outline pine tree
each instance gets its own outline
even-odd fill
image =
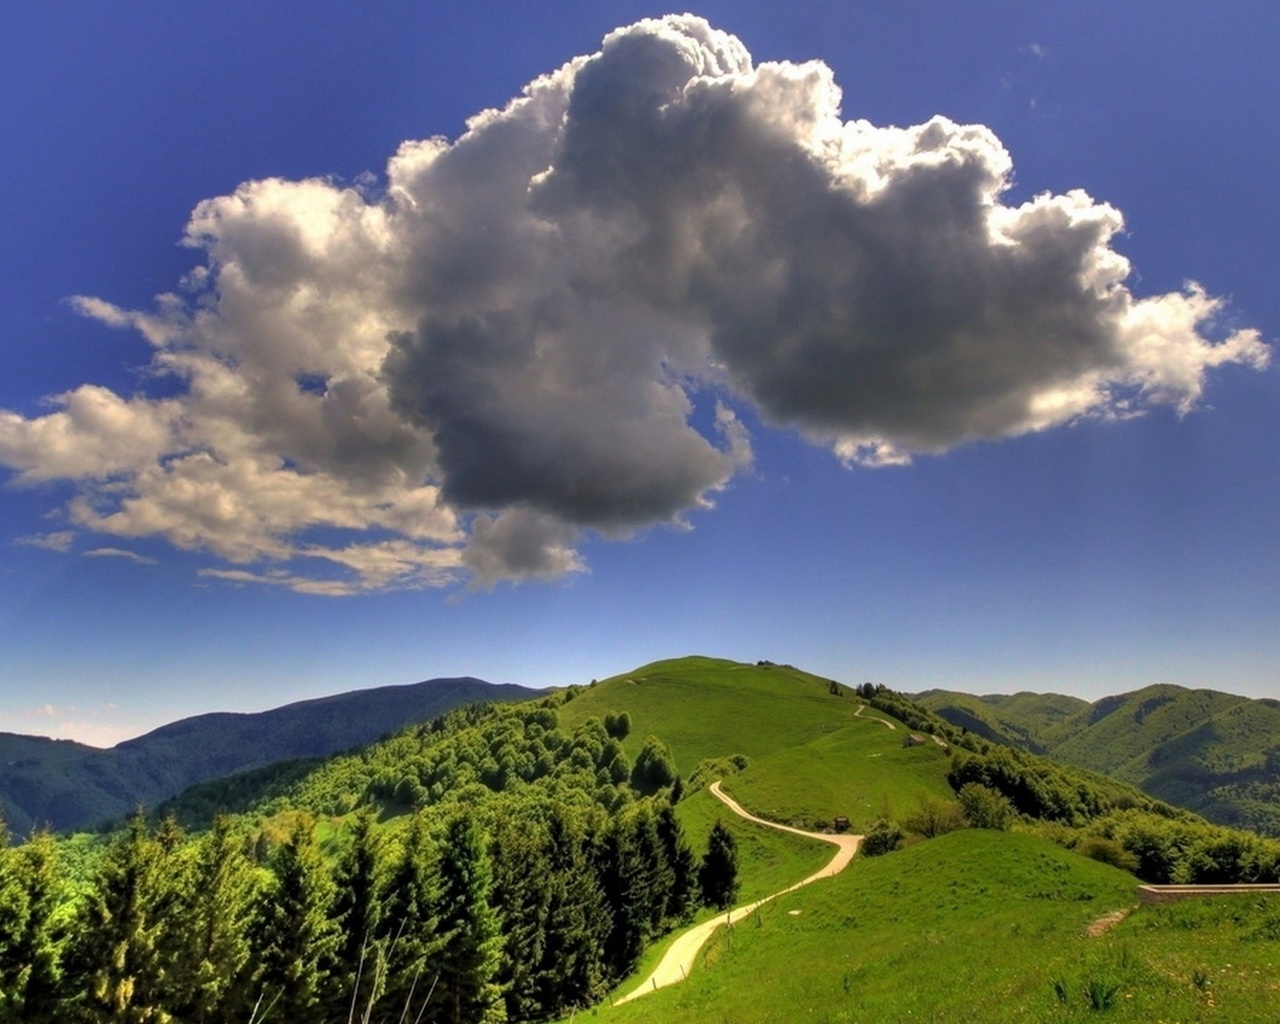
[[[23,975],[26,965],[21,958],[21,937],[25,931],[29,914],[27,894],[21,881],[17,856],[9,847],[9,836],[4,821],[0,818],[0,1019],[15,1019],[22,1000],[19,988],[23,986]]]
[[[701,863],[698,878],[704,904],[726,910],[732,903],[738,891],[738,870],[736,840],[722,822],[717,820],[711,831],[708,842],[708,849]]]
[[[434,975],[430,962],[440,946],[437,930],[436,907],[438,887],[433,846],[427,833],[424,815],[417,813],[411,820],[398,858],[393,866],[378,935],[380,947],[385,950],[384,991],[378,1005],[398,1018],[403,1014],[413,1021],[432,986]]]
[[[643,874],[630,828],[622,819],[614,818],[604,836],[600,849],[600,866],[599,873],[608,911],[609,928],[603,946],[604,960],[609,978],[616,981],[630,973],[637,963],[645,941],[648,917]]]
[[[280,847],[273,859],[273,878],[257,900],[253,930],[253,951],[258,963],[252,992],[271,1008],[272,1020],[295,1022],[310,1021],[325,990],[331,959],[339,937],[330,917],[334,887],[315,840],[314,823],[308,818],[300,816],[288,840]]]
[[[254,899],[253,869],[245,850],[245,840],[226,816],[219,816],[197,847],[190,882],[182,894],[167,939],[178,953],[172,980],[176,1004],[183,1019],[205,1024],[228,1020],[245,1009],[240,1003],[244,993],[250,950],[248,934]]]
[[[540,970],[546,954],[553,879],[546,826],[541,822],[505,812],[497,817],[490,854],[493,871],[492,901],[499,907],[503,941],[503,950],[498,981],[503,991],[508,1017],[519,1020],[535,1019],[551,1015],[552,1008],[541,1003],[539,990]]]
[[[358,812],[352,825],[351,841],[338,864],[335,876],[337,892],[333,913],[340,932],[333,983],[332,1005],[341,1011],[342,1020],[351,1017],[353,1007],[365,1008],[378,1000],[384,980],[383,944],[378,939],[383,910],[384,880],[380,839],[373,810],[365,806]]]
[[[166,853],[150,833],[144,816],[140,811],[131,817],[124,833],[111,844],[100,863],[79,925],[71,958],[72,1001],[84,1019],[100,1024],[140,1024],[170,1020],[162,1001],[165,979],[165,952],[161,942],[166,895],[164,887]]]
[[[610,915],[601,883],[591,825],[570,817],[566,809],[553,806],[547,821],[548,845],[546,884],[548,905],[542,959],[538,965],[537,988],[543,1013],[562,1014],[567,1008],[588,1006],[603,996],[605,969],[603,958],[604,943],[609,931]]]
[[[450,821],[439,865],[440,890],[437,906],[442,947],[435,960],[439,973],[439,986],[430,1019],[441,1024],[492,1024],[506,1020],[500,989],[497,983],[502,943],[499,919],[490,901],[492,878],[489,859],[478,827],[469,815],[462,814]]]
[[[23,930],[10,938],[9,952],[18,974],[5,978],[4,984],[11,1016],[3,1018],[26,1022],[52,1021],[62,999],[61,956],[64,936],[54,927],[55,913],[63,900],[63,882],[58,869],[55,840],[46,832],[37,832],[13,853],[11,864],[15,878],[22,891],[25,910]]]
[[[673,923],[682,922],[692,914],[698,893],[697,868],[694,854],[686,839],[681,825],[672,806],[668,804],[659,807],[657,814],[657,829],[672,875],[671,885],[665,911],[666,919]]]
[[[674,874],[661,839],[651,801],[646,801],[630,814],[629,825],[636,855],[639,908],[643,925],[642,943],[646,943],[662,932],[667,915],[666,911],[674,883]]]

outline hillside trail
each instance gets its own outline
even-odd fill
[[[722,915],[692,927],[677,937],[652,973],[635,989],[614,1003],[619,1005],[685,979],[693,966],[696,955],[718,927],[739,921],[767,902],[824,878],[833,876],[844,870],[856,852],[862,836],[811,832],[769,821],[753,815],[722,791],[720,780],[710,785],[710,792],[740,817],[757,824],[804,837],[834,844],[839,847],[832,859],[822,868],[795,884],[748,904],[734,908]]]
[[[876,718],[868,715],[868,720],[874,721],[878,722],[891,730],[895,730],[896,726],[894,723],[882,718]],[[860,703],[854,713],[854,717],[861,717],[863,712],[869,705]]]

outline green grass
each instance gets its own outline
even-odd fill
[[[738,903],[754,901],[788,886],[817,870],[833,857],[835,848],[829,844],[762,827],[741,819],[704,789],[678,804],[677,812],[691,845],[698,855],[705,850],[712,825],[718,820],[728,827],[738,843],[740,889]]]
[[[619,1008],[600,1007],[590,1015],[624,1024],[665,1024],[672,1021],[723,1022],[987,1021],[1020,1024],[1029,1021],[1274,1021],[1280,946],[1269,930],[1280,931],[1280,903],[1259,911],[1257,898],[1210,910],[1191,906],[1141,909],[1102,938],[1086,938],[1087,925],[1107,912],[1134,904],[1132,877],[1028,836],[966,830],[880,858],[855,861],[843,875],[773,901],[754,918],[712,938],[689,981]]]
[[[690,657],[653,663],[628,674],[599,682],[559,708],[561,725],[568,730],[592,715],[602,719],[611,711],[629,711],[633,728],[624,746],[633,759],[648,735],[656,735],[670,746],[681,774],[687,777],[704,758],[743,753],[753,760],[785,748],[806,743],[847,722],[858,704],[853,696],[835,697],[828,692],[828,680],[785,666],[763,667],[703,657]]]
[[[864,830],[880,816],[898,820],[912,813],[926,797],[951,801],[954,797],[945,777],[949,762],[949,752],[931,742],[921,747],[903,748],[904,727],[891,730],[869,716],[884,717],[880,711],[869,711],[861,718],[850,718],[849,723],[802,746],[782,750],[752,763],[746,771],[729,779],[724,788],[759,816],[809,828],[840,815],[848,817],[855,832]]]

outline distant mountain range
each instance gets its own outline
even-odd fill
[[[1093,702],[1056,694],[973,695],[934,689],[914,698],[946,720],[986,738],[1105,774],[1136,786],[1154,797],[1192,810],[1217,823],[1280,837],[1280,700],[1247,698],[1217,691],[1160,684]]]
[[[361,690],[300,702],[259,713],[213,713],[180,720],[106,750],[69,741],[0,732],[0,811],[12,834],[23,835],[33,827],[48,826],[60,831],[87,828],[125,815],[140,804],[150,807],[198,783],[289,759],[326,756],[371,742],[386,734],[435,717],[457,706],[484,701],[520,701],[538,696],[541,691],[515,685],[500,685],[466,677],[436,679],[412,684]]]

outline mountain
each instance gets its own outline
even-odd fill
[[[919,694],[916,699],[947,721],[986,738],[1096,771],[1137,786],[1156,798],[1188,808],[1217,823],[1280,837],[1280,701],[1248,698],[1212,690],[1161,684],[1089,703],[1065,696],[1028,694],[975,696],[939,690]]]
[[[955,726],[964,728],[985,738],[1040,754],[1045,753],[1052,736],[1056,735],[1063,723],[1091,706],[1085,700],[1065,695],[1022,692],[1011,695],[976,696],[952,691],[931,690],[914,696],[916,700]]]
[[[538,696],[540,691],[515,685],[498,685],[465,676],[361,690],[294,703],[260,713],[213,713],[180,720],[106,750],[67,741],[0,733],[0,810],[11,831],[20,835],[41,824],[60,831],[86,828],[127,814],[138,805],[151,806],[197,783],[291,759],[326,756],[368,743],[385,734],[432,718],[461,705],[484,701],[518,701]]]

